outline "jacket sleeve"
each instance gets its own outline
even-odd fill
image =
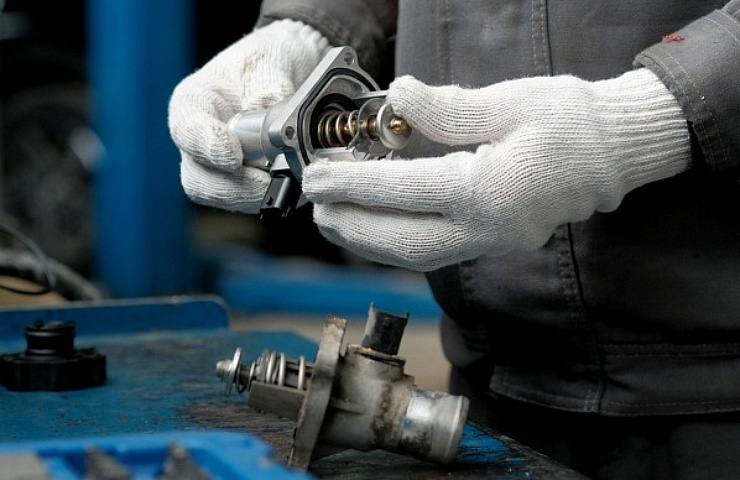
[[[740,0],[731,0],[723,8],[693,22],[677,32],[663,37],[663,41],[644,50],[635,58],[635,65],[651,68],[676,97],[685,114],[706,163],[713,172],[737,171],[740,166]]]
[[[262,5],[260,17],[256,26],[261,26],[278,19],[288,18],[309,24],[324,35],[332,46],[351,46],[358,52],[360,66],[376,78],[389,75],[388,68],[392,54],[397,18],[397,2],[393,0],[331,0],[265,0]]]

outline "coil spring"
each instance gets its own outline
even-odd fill
[[[337,104],[329,104],[320,113],[315,128],[314,137],[317,142],[317,146],[321,148],[352,147],[356,146],[366,153],[376,157],[383,157],[394,150],[402,148],[406,145],[412,130],[403,118],[395,115],[390,105],[385,103],[381,97],[366,100],[357,110],[348,111]]]
[[[377,139],[377,135],[374,134],[375,124],[374,126],[375,117],[368,118],[367,125],[361,125],[358,120],[359,110],[346,111],[335,107],[328,109],[321,114],[317,128],[317,135],[320,146],[324,148],[343,147],[347,147],[359,134],[363,134],[369,138]]]
[[[288,358],[285,354],[267,350],[251,364],[246,378],[241,378],[247,371],[243,368],[238,368],[234,380],[234,384],[240,394],[250,389],[254,381],[285,387],[290,387],[300,390],[305,390],[312,371],[312,364],[308,363],[303,355],[296,359]]]

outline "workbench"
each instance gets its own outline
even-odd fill
[[[236,348],[241,347],[245,359],[257,356],[266,348],[312,359],[316,356],[317,344],[291,331],[235,331],[230,329],[228,308],[218,296],[186,296],[104,301],[95,303],[73,302],[59,306],[7,308],[0,310],[0,354],[21,351],[25,348],[24,327],[36,321],[74,321],[76,325],[75,347],[93,347],[107,357],[107,380],[102,386],[68,391],[10,391],[0,387],[0,461],[3,453],[39,448],[49,442],[75,442],[82,446],[114,437],[143,444],[149,439],[181,438],[184,445],[195,437],[204,443],[213,435],[241,435],[265,447],[256,460],[245,457],[241,462],[245,478],[304,478],[353,479],[376,478],[546,479],[551,480],[585,478],[521,444],[472,423],[466,425],[456,463],[440,466],[384,451],[360,452],[348,450],[314,461],[309,471],[293,477],[285,462],[292,443],[294,422],[251,410],[243,395],[224,395],[224,386],[215,375],[216,361],[230,358]],[[277,467],[268,476],[260,477],[258,467],[270,463]]]

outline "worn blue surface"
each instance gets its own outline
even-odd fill
[[[466,424],[464,428],[463,437],[461,441],[461,446],[458,453],[457,462],[464,464],[491,464],[499,462],[512,453],[510,447],[504,443],[493,438],[487,433],[472,424]],[[518,461],[524,461],[524,457],[518,457]]]
[[[44,438],[62,438],[137,432],[154,432],[174,429],[219,428],[218,418],[195,418],[190,411],[202,403],[214,409],[228,401],[232,403],[245,399],[223,397],[223,387],[215,374],[215,362],[232,356],[235,348],[242,347],[245,361],[252,361],[266,348],[277,349],[296,356],[302,354],[314,359],[316,346],[310,340],[284,332],[237,332],[221,329],[138,334],[81,336],[76,341],[78,348],[94,347],[107,356],[108,380],[104,386],[81,390],[61,392],[22,392],[0,391],[0,423],[3,427],[0,433],[0,442]]]
[[[67,392],[14,392],[0,389],[0,442],[48,438],[61,438],[180,429],[193,429],[202,424],[206,427],[217,428],[217,419],[196,418],[189,414],[189,408],[201,402],[216,404],[225,400],[222,387],[214,373],[217,360],[231,357],[236,347],[241,347],[246,361],[256,358],[266,347],[295,355],[315,356],[316,345],[307,339],[284,332],[235,332],[228,329],[228,316],[223,302],[217,297],[165,297],[109,301],[94,303],[73,302],[62,306],[36,307],[0,310],[0,353],[14,353],[25,348],[24,327],[37,319],[75,321],[76,327],[75,348],[95,347],[106,356],[108,379],[104,386]]]
[[[248,407],[244,396],[224,396],[224,386],[215,375],[215,365],[219,360],[230,359],[238,346],[242,349],[244,363],[252,361],[266,349],[278,350],[292,357],[303,355],[311,362],[315,359],[317,344],[290,331],[234,331],[228,329],[228,318],[222,300],[212,297],[167,297],[110,302],[0,311],[0,353],[11,353],[23,348],[22,332],[25,325],[39,318],[46,320],[74,320],[77,325],[76,348],[95,347],[107,357],[108,380],[104,386],[81,390],[60,392],[13,392],[0,388],[0,451],[29,442],[66,441],[83,442],[87,439],[125,435],[134,443],[151,441],[149,435],[177,433],[182,439],[208,437],[201,435],[228,431],[254,435],[274,449],[275,457],[285,458],[292,442],[293,422],[258,413]],[[554,479],[580,478],[522,448],[500,440],[485,430],[469,424],[465,427],[457,462],[448,469],[440,469],[421,461],[384,452],[344,452],[318,460],[311,468],[321,478],[408,478],[412,473],[420,478],[447,478],[450,474],[459,478]],[[242,473],[254,470],[251,461],[247,458],[242,465]],[[263,478],[230,476],[225,478]]]
[[[244,362],[253,360],[266,348],[283,351],[293,356],[305,355],[310,359],[315,358],[316,346],[312,341],[288,332],[235,332],[224,328],[192,329],[87,335],[84,328],[79,328],[75,343],[77,348],[95,347],[106,356],[108,379],[105,385],[88,389],[59,392],[17,392],[0,390],[0,442],[49,438],[62,438],[170,430],[186,430],[221,427],[217,414],[219,407],[230,408],[237,402],[244,402],[244,398],[224,397],[221,381],[214,375],[217,361],[231,357],[237,347],[242,347]],[[0,343],[0,351],[10,353],[19,348],[18,341]],[[200,409],[214,411],[213,416],[195,414]]]

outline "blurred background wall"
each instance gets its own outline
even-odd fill
[[[210,291],[225,295],[235,306],[246,310],[280,308],[366,311],[368,299],[380,302],[379,308],[410,310],[418,315],[436,317],[437,311],[421,276],[369,264],[326,242],[312,225],[310,205],[288,221],[267,226],[255,217],[202,208],[186,199],[179,182],[179,155],[167,130],[167,103],[173,89],[181,79],[252,29],[259,12],[259,1],[156,0],[75,0],[52,2],[45,0],[0,0],[0,220],[18,228],[38,243],[47,254],[95,282],[108,296],[135,297]],[[352,270],[335,270],[332,266],[351,266]]]
[[[2,134],[0,194],[2,216],[35,239],[48,254],[84,274],[99,277],[115,295],[131,296],[178,291],[193,285],[197,271],[183,269],[192,253],[182,238],[193,234],[192,225],[197,226],[195,235],[231,235],[277,253],[294,251],[339,261],[336,250],[322,243],[288,242],[282,225],[266,231],[250,219],[241,218],[242,228],[227,228],[237,220],[190,205],[179,188],[178,155],[166,130],[166,110],[169,94],[180,79],[251,29],[258,17],[259,1],[225,2],[197,0],[156,1],[78,0],[59,2],[40,0],[8,0],[2,3],[0,59]],[[306,228],[305,213],[286,228]]]

